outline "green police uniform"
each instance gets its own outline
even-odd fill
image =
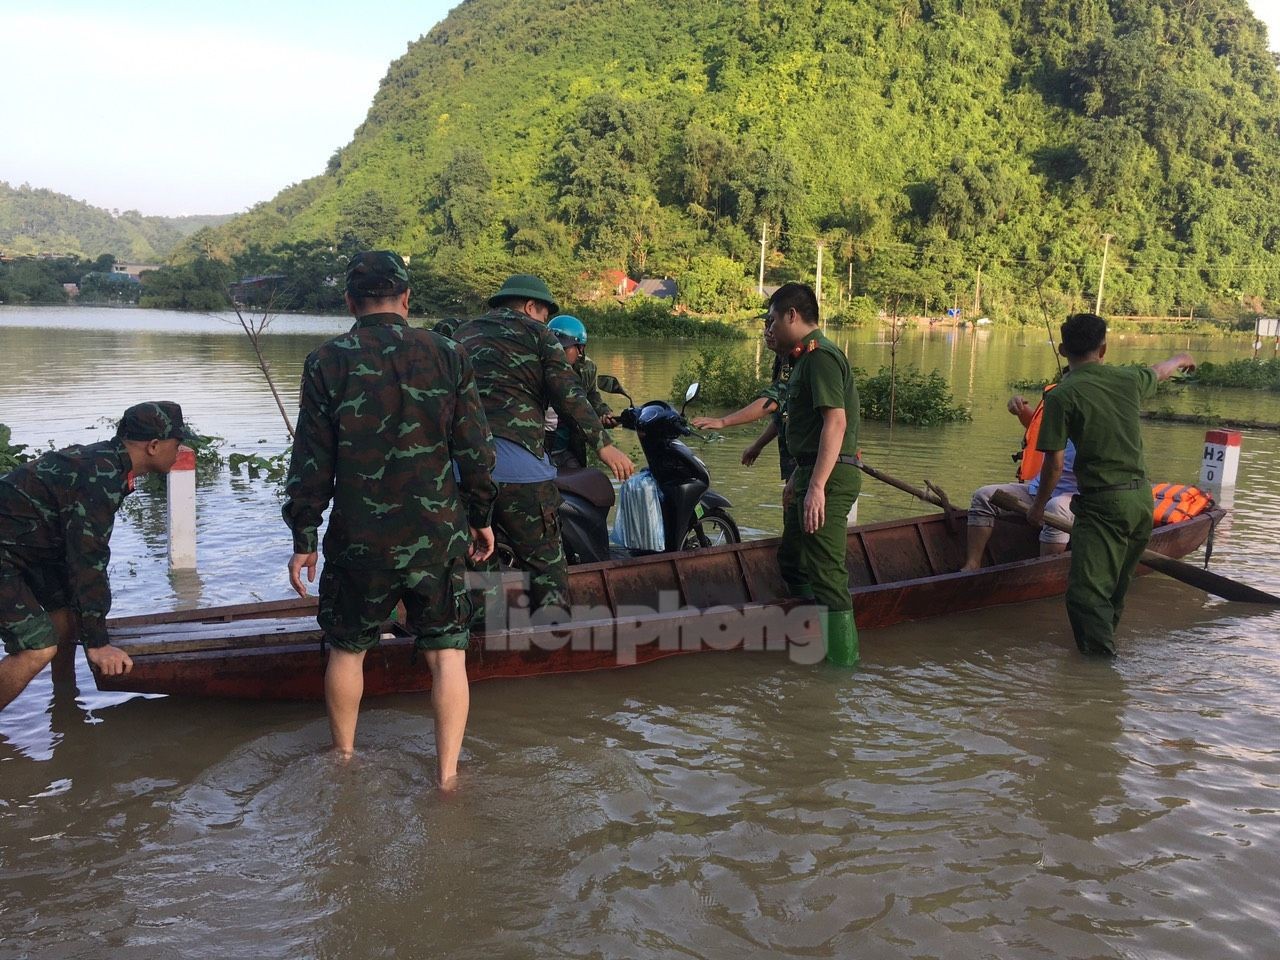
[[[1152,530],[1153,501],[1145,467],[1139,415],[1141,402],[1155,394],[1156,372],[1148,367],[1126,367],[1089,363],[1076,368],[1057,388],[1046,394],[1037,448],[1048,453],[1063,450],[1069,439],[1076,447],[1074,467],[1080,490],[1071,503],[1076,518],[1071,536],[1071,564],[1066,604],[1077,646],[1084,653],[1114,655],[1114,633],[1120,618],[1127,589]]]
[[[487,419],[494,436],[518,445],[539,461],[544,454],[546,408],[553,407],[561,418],[577,424],[592,450],[604,446],[603,428],[552,330],[521,312],[495,307],[489,313],[461,324],[452,334],[471,360]],[[561,497],[552,479],[535,482],[499,482],[493,525],[502,530],[520,568],[530,573],[530,609],[569,606],[567,567],[559,530],[557,511]],[[491,574],[499,570],[496,556],[480,567]]]
[[[846,555],[847,516],[860,490],[860,473],[855,465],[859,422],[859,404],[856,386],[846,355],[818,330],[812,331],[792,353],[793,363],[785,394],[785,439],[787,449],[798,465],[792,475],[793,497],[784,511],[784,532],[778,552],[779,568],[793,596],[814,599],[828,609],[826,628],[828,658],[849,667],[858,663],[857,636],[853,620]],[[804,532],[803,515],[804,503],[819,448],[824,408],[844,408],[847,422],[839,457],[825,485],[826,502],[824,524],[813,535]]]
[[[356,653],[377,644],[382,625],[401,599],[419,649],[466,648],[468,641],[464,557],[470,540],[468,527],[489,527],[495,494],[492,445],[470,364],[458,344],[433,332],[412,328],[395,312],[360,316],[350,332],[322,344],[305,359],[302,394],[283,511],[297,554],[314,552],[323,511],[333,501],[324,542],[325,565],[320,584],[320,626],[333,646]]]

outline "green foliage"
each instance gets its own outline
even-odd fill
[[[872,298],[865,296],[855,296],[846,303],[841,305],[835,310],[827,310],[825,315],[828,322],[837,326],[868,326],[876,323],[879,318],[879,306]]]
[[[472,303],[506,272],[541,272],[568,303],[597,288],[603,269],[676,278],[694,310],[734,301],[722,257],[753,273],[762,224],[768,227],[767,282],[813,278],[817,243],[824,242],[829,294],[852,282],[852,293],[934,314],[955,302],[971,303],[980,266],[984,313],[1040,324],[1037,284],[1055,317],[1093,295],[1105,233],[1110,233],[1106,305],[1110,312],[1234,317],[1245,302],[1280,306],[1280,83],[1261,28],[1241,0],[929,3],[721,3],[518,0],[468,0],[391,65],[365,120],[324,171],[185,246],[230,261],[254,244],[271,251],[283,243],[386,243],[432,265],[421,303]]]
[[[1255,360],[1246,357],[1221,364],[1206,362],[1198,365],[1191,382],[1206,386],[1257,389],[1280,391],[1280,360],[1275,359]]]
[[[263,479],[279,484],[286,478],[290,462],[291,450],[286,450],[276,454],[265,456],[258,454],[248,454],[232,453],[228,459],[228,465],[233,474],[240,475],[242,471],[249,479]]]
[[[914,367],[898,368],[892,397],[895,423],[920,426],[929,426],[972,419],[969,411],[955,403],[946,379],[936,370],[923,373]],[[868,377],[860,370],[855,370],[862,418],[869,420],[889,421],[892,382],[889,367],[881,367],[876,375]]]
[[[741,265],[733,260],[722,255],[693,257],[688,267],[678,278],[681,298],[691,311],[702,313],[724,313],[740,309],[747,302],[758,299],[752,284],[746,276]]]
[[[590,339],[603,337],[638,338],[665,340],[679,339],[720,341],[745,338],[758,332],[753,328],[718,320],[709,320],[674,314],[668,301],[635,295],[620,304],[610,301],[607,306],[585,305],[575,308],[575,313],[586,325]]]
[[[89,265],[77,258],[37,259],[24,257],[8,262],[0,262],[0,302],[17,304],[32,303],[66,303],[67,297],[63,284],[76,282]]]
[[[711,406],[733,408],[741,407],[755,399],[770,383],[770,379],[757,367],[754,358],[737,350],[721,347],[707,347],[699,349],[696,355],[684,361],[673,379],[671,391],[672,402],[682,403],[687,387],[696,380],[700,385],[699,400]]]
[[[228,309],[229,303],[227,292],[232,276],[230,266],[208,257],[198,257],[190,262],[177,266],[169,266],[142,274],[140,306],[185,310],[216,311]]]
[[[117,259],[155,264],[181,242],[199,229],[224,223],[231,216],[144,217],[137,211],[107,211],[46,189],[34,189],[25,184],[15,188],[0,180],[0,253],[30,256],[49,253],[95,257],[105,253],[114,254]]]
[[[138,302],[141,294],[141,285],[139,281],[125,274],[110,272],[102,272],[94,270],[80,278],[77,302],[87,303],[129,304]]]
[[[0,422],[0,474],[8,473],[19,465],[30,460],[31,456],[24,452],[29,448],[24,444],[16,444],[12,443],[11,427]]]

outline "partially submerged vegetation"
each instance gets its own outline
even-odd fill
[[[969,411],[955,402],[947,380],[935,370],[925,373],[913,367],[900,368],[893,375],[888,367],[881,367],[874,376],[854,367],[854,375],[858,389],[861,415],[865,420],[888,421],[892,418],[894,422],[915,426],[930,426],[972,419]],[[769,384],[768,371],[757,365],[753,357],[730,348],[712,347],[702,349],[684,362],[673,380],[671,394],[673,401],[681,401],[688,385],[696,380],[701,384],[700,398],[707,406],[730,409],[744,406],[758,397]]]
[[[1187,382],[1205,386],[1280,391],[1280,359],[1259,359],[1243,358],[1222,363],[1206,362],[1199,365],[1193,375]]]

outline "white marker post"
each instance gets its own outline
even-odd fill
[[[1239,463],[1241,436],[1240,431],[1230,430],[1211,430],[1206,433],[1200,479],[1200,487],[1207,492],[1212,493],[1216,500],[1221,501],[1224,488],[1229,492],[1235,487]]]
[[[167,477],[168,539],[169,566],[171,570],[196,570],[196,546],[195,453],[191,448],[180,446],[177,460]]]

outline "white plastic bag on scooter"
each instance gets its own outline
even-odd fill
[[[612,541],[630,550],[661,552],[666,548],[660,491],[656,480],[649,469],[645,468],[637,472],[622,484],[615,521],[611,537]]]

